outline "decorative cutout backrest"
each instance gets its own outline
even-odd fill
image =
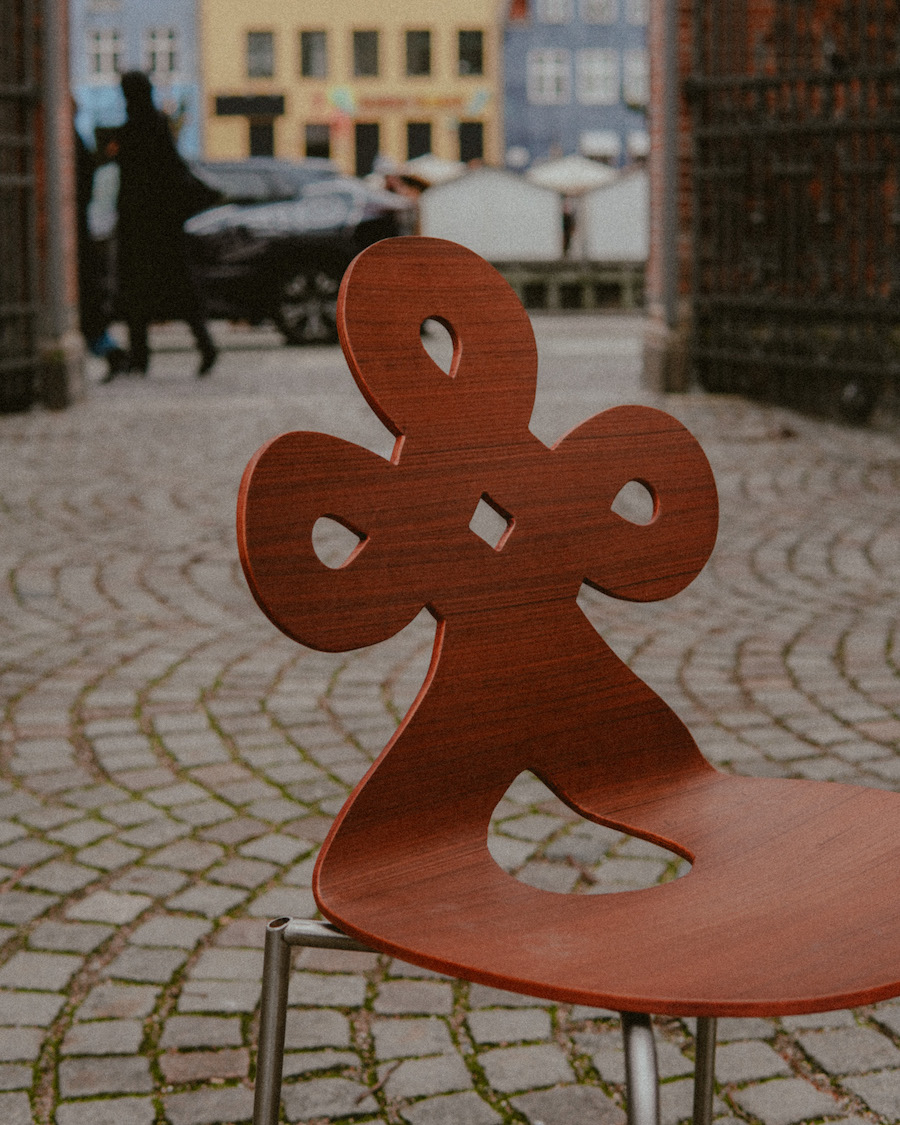
[[[310,647],[337,652],[378,642],[407,625],[426,605],[439,622],[435,652],[427,681],[398,732],[338,817],[319,863],[318,895],[327,865],[349,867],[347,841],[368,856],[422,855],[428,839],[443,848],[452,836],[458,852],[485,851],[489,815],[506,786],[523,769],[532,769],[573,807],[597,820],[596,779],[646,785],[665,776],[709,768],[684,727],[669,709],[612,654],[575,602],[582,581],[617,598],[646,601],[672,596],[695,578],[713,547],[717,521],[716,491],[709,466],[695,439],[672,417],[651,408],[624,406],[597,414],[549,448],[527,430],[536,386],[536,349],[528,317],[502,276],[472,252],[439,239],[399,238],[375,244],[352,262],[341,287],[337,316],[345,357],[367,401],[397,438],[391,462],[345,441],[315,433],[287,433],[266,444],[252,459],[242,481],[238,511],[240,557],[256,601],[281,630]],[[360,536],[360,545],[338,570],[322,564],[313,549],[312,528],[321,516],[337,520]],[[622,486],[636,479],[653,495],[654,515],[648,524],[629,523],[610,509]],[[428,317],[445,324],[455,344],[449,375],[428,358],[419,331]],[[469,527],[480,502],[507,524],[497,540],[488,543]],[[363,863],[354,894],[372,894],[379,879]]]

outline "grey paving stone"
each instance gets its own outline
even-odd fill
[[[429,1055],[441,1053],[452,1054],[455,1049],[446,1023],[435,1017],[428,1018],[378,1019],[372,1022],[371,1029],[375,1044],[376,1057],[382,1060]]]
[[[281,886],[265,892],[252,902],[248,912],[255,917],[268,919],[281,916],[286,914],[293,917],[308,918],[314,917],[317,907],[311,890]]]
[[[496,1111],[474,1092],[467,1091],[430,1098],[418,1101],[402,1111],[403,1118],[413,1125],[493,1125],[503,1119]]]
[[[853,1027],[857,1026],[853,1013],[847,1010],[839,1010],[831,1012],[816,1013],[782,1017],[781,1022],[786,1029],[794,1031],[798,1030],[837,1027]]]
[[[63,1040],[60,1052],[64,1055],[127,1055],[137,1053],[143,1037],[143,1024],[137,1020],[114,1019],[77,1023],[70,1027]]]
[[[65,1003],[65,996],[54,993],[40,993],[25,991],[6,990],[0,992],[0,1026],[31,1026],[48,1027],[54,1020]]]
[[[65,1099],[102,1094],[151,1092],[154,1086],[147,1059],[139,1057],[113,1057],[105,1056],[98,1058],[88,1057],[66,1058],[61,1061],[58,1068],[60,1096]]]
[[[176,894],[188,881],[188,877],[180,872],[171,869],[135,867],[112,881],[109,885],[110,891],[143,894],[156,898],[163,898]]]
[[[84,887],[98,878],[97,870],[64,860],[53,860],[40,867],[34,869],[19,879],[23,885],[61,894],[68,894]]]
[[[82,848],[95,842],[102,837],[107,836],[114,831],[114,826],[95,819],[81,819],[48,833],[49,838],[64,844]]]
[[[156,1119],[156,1111],[151,1099],[138,1097],[117,1097],[59,1104],[56,1113],[56,1125],[153,1125]]]
[[[0,848],[0,864],[15,868],[34,866],[54,856],[59,855],[62,850],[59,846],[55,846],[38,839],[31,837],[5,846]]]
[[[188,917],[182,915],[169,914],[157,916],[140,925],[131,935],[130,940],[134,945],[143,946],[192,949],[196,946],[197,942],[209,932],[212,927],[208,919]]]
[[[259,1001],[261,986],[260,981],[191,981],[186,982],[178,1001],[177,1008],[179,1012],[219,1012],[226,1013],[243,1012],[250,1013],[254,1011]]]
[[[541,1045],[493,1049],[481,1054],[478,1059],[491,1086],[505,1094],[534,1087],[573,1082],[574,1075],[564,1054],[556,1045],[545,1044]]]
[[[568,1085],[522,1095],[511,1099],[511,1103],[533,1125],[572,1125],[576,1122],[589,1122],[593,1125],[625,1125],[626,1117],[624,1111],[596,1087]]]
[[[693,1110],[694,1083],[692,1079],[660,1083],[660,1113],[661,1125],[677,1125],[680,1121],[691,1121]],[[718,1097],[714,1097],[713,1104],[713,1111],[715,1117],[726,1111],[724,1104]]]
[[[83,965],[83,958],[74,954],[21,951],[16,954],[0,968],[0,988],[21,988],[52,992],[64,988],[72,977]]]
[[[241,1023],[239,1017],[185,1016],[174,1015],[167,1018],[160,1041],[160,1046],[164,1048],[175,1047],[205,1047],[209,1048],[239,1046],[243,1043]]]
[[[147,1016],[154,1010],[160,990],[150,985],[136,985],[107,982],[95,986],[78,1008],[77,1017],[81,1020],[126,1019],[139,1019]]]
[[[122,842],[144,848],[157,847],[170,843],[189,834],[190,826],[184,823],[174,821],[166,816],[162,809],[157,809],[158,815],[156,819],[150,820],[119,834],[119,838]]]
[[[0,1090],[15,1090],[26,1089],[31,1086],[33,1077],[32,1067],[27,1065],[12,1063],[0,1064]]]
[[[56,921],[47,921],[38,925],[29,936],[29,943],[33,948],[63,952],[78,952],[86,954],[97,948],[115,932],[113,927],[99,924],[81,923],[68,923]]]
[[[352,1052],[326,1048],[317,1050],[289,1051],[284,1054],[283,1075],[292,1077],[343,1068],[360,1066],[361,1059]]]
[[[886,1005],[879,1005],[874,1011],[873,1018],[880,1024],[887,1028],[895,1035],[900,1035],[900,1005]]]
[[[114,840],[105,840],[100,843],[82,849],[76,853],[76,857],[80,863],[107,871],[115,870],[137,860],[142,854],[140,849],[126,845]]]
[[[259,981],[262,963],[259,951],[255,949],[227,948],[211,948],[203,951],[191,967],[190,973],[191,979],[236,980]]]
[[[170,867],[189,872],[201,872],[219,860],[224,855],[224,850],[219,844],[190,840],[181,840],[165,847],[147,857],[145,862],[151,865]]]
[[[379,984],[373,1010],[381,1014],[425,1014],[448,1015],[452,1011],[453,1003],[452,985],[443,981],[425,980],[389,980]]]
[[[803,1034],[797,1037],[801,1046],[821,1067],[831,1074],[839,1075],[854,1074],[900,1066],[900,1052],[888,1038],[867,1027],[850,1027]]]
[[[551,1030],[551,1022],[548,1012],[543,1009],[489,1009],[470,1013],[468,1020],[469,1026],[476,1043],[499,1043],[541,1039],[549,1037]]]
[[[319,1078],[299,1083],[285,1083],[282,1089],[283,1102],[288,1120],[294,1122],[323,1117],[332,1118],[355,1114],[371,1113],[377,1109],[377,1104],[367,1087],[344,1078]],[[177,1121],[172,1125],[182,1125]]]
[[[105,968],[105,973],[109,978],[163,984],[169,981],[175,973],[185,962],[188,956],[187,951],[182,950],[131,946],[127,948]]]
[[[22,925],[43,914],[59,901],[59,896],[34,892],[11,890],[0,895],[0,922]]]
[[[292,1006],[359,1007],[365,1001],[366,985],[365,979],[359,976],[338,974],[325,975],[302,972],[292,974],[289,985],[288,1002]]]
[[[349,1021],[345,1015],[332,1009],[288,1009],[286,1021],[285,1046],[289,1049],[296,1049],[349,1046],[351,1042]]]
[[[21,1061],[33,1061],[40,1055],[43,1038],[43,1029],[39,1027],[1,1027],[0,1032],[0,1061],[8,1062]]]
[[[900,1070],[884,1070],[869,1075],[848,1077],[842,1080],[843,1085],[861,1098],[871,1110],[891,1120],[900,1119]]]
[[[170,1125],[217,1125],[221,1122],[239,1122],[249,1120],[252,1115],[253,1092],[242,1086],[203,1089],[184,1093],[164,1094],[163,1102]]]
[[[833,1114],[838,1109],[835,1099],[821,1092],[805,1080],[798,1078],[774,1080],[739,1090],[732,1096],[742,1109],[770,1125],[793,1125],[798,1122]]]
[[[472,984],[469,988],[469,1004],[472,1009],[496,1007],[552,1007],[551,1002],[479,984]]]
[[[7,1125],[32,1125],[31,1106],[27,1095],[23,1093],[0,1093],[0,1119]]]
[[[191,887],[167,900],[167,905],[170,909],[202,914],[210,918],[217,918],[227,913],[245,899],[246,892],[232,887],[216,886],[203,883]]]
[[[754,1040],[727,1044],[718,1048],[716,1054],[716,1076],[719,1081],[725,1083],[745,1082],[754,1079],[772,1078],[778,1076],[787,1076],[792,1073],[790,1067],[778,1053],[765,1043]]]
[[[389,1098],[407,1098],[453,1092],[467,1089],[472,1086],[472,1078],[461,1057],[455,1054],[444,1054],[423,1058],[406,1058],[396,1067],[388,1065],[379,1068],[379,1080],[384,1079],[384,1088]]]
[[[593,1063],[604,1081],[615,1084],[623,1084],[625,1080],[625,1057],[621,1029],[616,1026],[602,1029],[576,1033],[573,1037],[579,1050],[590,1055]],[[693,1072],[693,1063],[673,1044],[657,1033],[655,1039],[658,1071],[662,1079],[668,1079]]]
[[[247,857],[268,860],[281,865],[293,862],[297,857],[307,850],[306,845],[294,837],[276,833],[261,836],[239,847],[240,854]]]
[[[749,1039],[768,1039],[773,1038],[777,1030],[773,1022],[763,1019],[747,1017],[743,1018],[721,1018],[717,1020],[716,1034],[717,1042],[724,1043]],[[692,1034],[696,1033],[692,1025]]]
[[[66,916],[71,919],[87,921],[107,922],[117,925],[122,925],[132,921],[151,905],[153,900],[145,895],[121,893],[100,890],[94,892],[67,908]]]

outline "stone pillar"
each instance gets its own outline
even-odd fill
[[[650,22],[648,32],[651,69],[650,131],[651,149],[649,164],[650,188],[650,249],[646,282],[647,320],[644,347],[643,379],[646,385],[658,390],[683,392],[690,384],[689,344],[692,241],[692,184],[690,115],[683,84],[691,69],[693,13],[695,0],[661,0],[650,5]]]

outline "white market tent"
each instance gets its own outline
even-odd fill
[[[567,195],[577,195],[610,182],[617,178],[617,172],[608,166],[578,154],[574,154],[535,165],[526,173],[526,178],[533,184],[552,189]]]
[[[649,251],[649,180],[645,169],[636,169],[618,175],[613,181],[586,193],[577,202],[574,256],[587,260],[605,262],[645,262]]]
[[[428,188],[420,197],[420,228],[423,235],[448,239],[464,245],[490,261],[555,260],[562,258],[562,197],[555,191],[529,183],[520,176],[500,169],[482,167],[471,171],[459,179]]]

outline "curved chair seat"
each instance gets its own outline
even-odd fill
[[[498,867],[484,847],[475,852],[449,848],[411,850],[405,867],[397,855],[387,863],[373,842],[349,864],[342,847],[332,877],[328,855],[318,873],[317,894],[324,913],[342,929],[370,946],[453,976],[550,999],[627,1011],[677,1015],[772,1016],[859,1006],[900,994],[897,919],[900,900],[900,795],[855,787],[806,781],[737,778],[711,771],[709,775],[666,794],[614,809],[615,794],[605,794],[611,810],[603,823],[649,839],[694,858],[690,872],[673,882],[637,891],[592,895],[551,893],[524,885]]]
[[[698,1017],[698,1123],[711,1122],[714,1021],[717,1016],[783,1015],[867,1004],[900,994],[900,795],[821,782],[745,779],[713,770],[676,714],[612,652],[576,605],[583,582],[615,599],[648,602],[676,595],[700,572],[714,546],[719,508],[712,471],[698,443],[674,417],[646,407],[618,407],[593,416],[548,448],[530,432],[538,361],[530,321],[513,292],[492,267],[461,246],[425,237],[379,242],[354,259],[342,282],[337,309],[341,344],[360,391],[397,440],[390,461],[335,437],[305,432],[277,436],[258,451],[244,473],[238,505],[238,538],[245,575],[258,604],[284,633],[313,648],[337,652],[370,645],[395,634],[426,607],[437,620],[434,653],[426,681],[400,727],[339,814],[317,860],[313,886],[320,909],[351,941],[442,972],[523,993],[622,1011],[631,1076],[652,1071],[649,1013]],[[530,769],[572,808],[588,819],[659,843],[693,862],[686,877],[647,890],[601,895],[556,895],[524,885],[500,869],[486,847],[491,817],[514,777]],[[262,1037],[268,1045],[256,1122],[275,1121],[286,997],[288,921],[271,926]],[[315,554],[312,530],[321,517],[341,522],[360,542],[341,567],[329,568]],[[422,345],[422,325],[441,320],[454,340],[449,371],[435,364]],[[650,493],[653,514],[645,523],[618,515],[616,497],[632,481]],[[627,1081],[632,1122],[659,1119],[654,1084]],[[483,542],[470,521],[484,502],[505,525],[496,543]]]

